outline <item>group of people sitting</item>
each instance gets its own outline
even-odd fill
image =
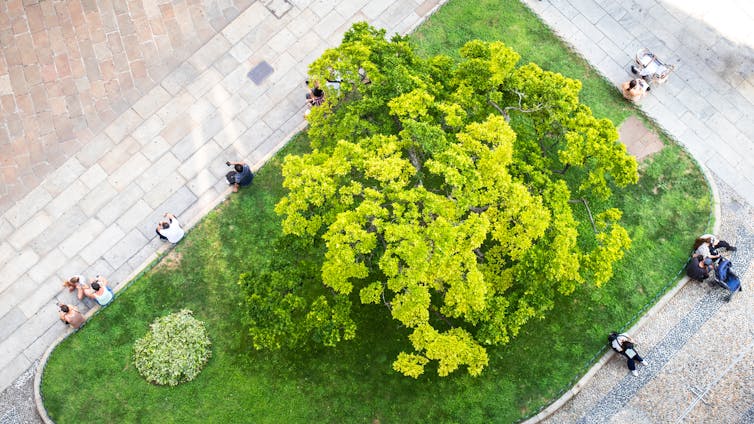
[[[724,240],[722,240],[711,234],[705,234],[695,239],[693,246],[693,251],[691,259],[687,265],[686,270],[687,275],[694,280],[703,281],[707,279],[714,270],[715,265],[721,257],[720,251],[723,249],[730,252],[737,251],[736,247]],[[611,349],[625,357],[627,360],[627,365],[629,369],[634,376],[638,376],[637,362],[647,366],[647,361],[640,356],[636,350],[635,345],[635,341],[627,335],[622,333],[612,332],[608,337],[608,344]]]
[[[710,277],[710,272],[714,272],[714,264],[721,256],[719,250],[724,249],[731,252],[736,250],[735,246],[730,245],[727,241],[718,239],[717,237],[711,234],[706,234],[697,238],[694,243],[692,256],[686,267],[686,273],[692,279],[699,281],[704,281]]]
[[[107,279],[99,275],[87,283],[87,278],[79,274],[71,277],[63,282],[63,286],[70,292],[76,291],[78,300],[86,298],[92,299],[102,306],[109,304],[115,297]],[[163,220],[159,222],[155,230],[160,239],[173,243],[177,243],[184,237],[185,233],[175,214],[165,212]],[[233,170],[226,174],[226,181],[233,187],[233,192],[237,192],[240,187],[251,184],[254,175],[247,163],[226,161],[226,166],[232,166]],[[58,303],[60,320],[76,329],[80,328],[86,319],[76,306]]]
[[[78,300],[82,300],[86,298],[92,299],[102,306],[109,304],[114,299],[114,294],[112,290],[109,286],[109,282],[105,277],[98,275],[88,283],[86,278],[82,275],[75,275],[63,282],[63,287],[67,288],[69,292],[76,291]],[[63,304],[58,304],[60,319],[74,328],[77,329],[85,322],[85,318],[75,306]]]

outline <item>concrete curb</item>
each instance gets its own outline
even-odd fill
[[[590,369],[577,383],[562,396],[543,410],[534,416],[524,421],[523,424],[535,424],[544,420],[556,412],[584,388],[597,373],[610,361],[614,354],[614,351],[607,351]],[[630,334],[637,334],[645,326],[647,322],[654,318],[678,292],[684,288],[686,284],[690,279],[685,276],[678,281],[675,287],[662,296],[658,302],[630,328],[626,332]],[[700,163],[694,157],[694,160],[702,171],[706,179],[711,192],[713,202],[712,209],[712,215],[714,218],[712,233],[717,234],[721,226],[721,211],[719,194],[718,189],[710,172],[710,170]],[[689,152],[686,153],[693,158]]]

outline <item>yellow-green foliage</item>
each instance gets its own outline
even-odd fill
[[[426,59],[417,57],[403,38],[387,41],[383,32],[358,23],[346,34],[342,46],[329,50],[309,68],[312,76],[324,79],[334,70],[351,81],[308,118],[313,152],[285,159],[284,186],[290,191],[277,206],[286,233],[324,241],[326,246],[320,280],[343,300],[357,289],[361,303],[385,305],[395,319],[410,330],[410,351],[400,353],[392,367],[408,376],[418,377],[430,363],[442,377],[463,366],[472,375],[478,375],[488,362],[485,347],[507,343],[530,319],[543,317],[559,294],[570,294],[580,283],[604,284],[612,274],[612,266],[631,244],[615,210],[596,210],[596,233],[579,231],[573,208],[582,206],[572,200],[610,199],[612,184],[622,186],[637,181],[636,162],[618,141],[617,132],[610,121],[596,119],[578,99],[581,83],[531,64],[518,65],[521,56],[500,42],[469,41],[461,50],[460,64],[442,56]],[[371,83],[358,76],[364,69]]]

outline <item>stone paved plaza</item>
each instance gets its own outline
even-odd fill
[[[93,139],[102,130],[157,85],[163,78],[251,4],[253,0],[174,1],[79,0],[11,0],[0,2],[0,99],[0,211],[4,212]]]
[[[61,281],[75,273],[102,274],[122,286],[167,247],[155,238],[154,225],[167,210],[191,226],[229,194],[223,179],[226,160],[246,160],[255,170],[304,126],[303,85],[308,64],[330,46],[335,46],[351,23],[364,20],[391,33],[408,33],[444,0],[7,0],[0,5],[0,276],[0,423],[33,422],[36,418],[26,403],[34,364],[51,343],[67,331],[56,315],[55,302],[76,303],[74,296],[61,290]],[[667,83],[654,88],[640,106],[645,113],[685,147],[715,176],[722,202],[722,235],[742,247],[733,258],[747,288],[752,277],[754,180],[754,42],[754,7],[743,1],[630,0],[625,2],[585,0],[522,0],[616,87],[631,76],[626,72],[637,48],[648,47],[677,68]],[[726,304],[712,287],[687,284],[634,334],[651,363],[638,379],[626,374],[625,364],[612,357],[567,405],[549,417],[550,422],[708,422],[717,416],[728,422],[754,422],[754,331],[751,289]],[[635,121],[625,130],[642,136],[636,154],[652,154],[654,143]],[[262,63],[274,71],[261,81],[251,81],[249,73]]]

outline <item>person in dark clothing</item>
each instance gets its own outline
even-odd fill
[[[709,278],[709,272],[713,269],[712,260],[701,255],[694,255],[689,262],[686,267],[686,272],[689,277],[695,280],[699,281],[703,281]]]
[[[249,185],[253,181],[254,175],[249,166],[242,162],[235,162],[227,161],[226,166],[233,166],[234,170],[227,173],[226,178],[229,184],[233,186],[233,193],[238,192],[239,187]]]
[[[319,81],[315,80],[312,88],[308,87],[309,82],[307,79],[306,84],[309,91],[306,95],[306,99],[307,105],[312,106],[318,106],[324,103],[325,94],[323,90],[320,88]]]
[[[645,366],[649,365],[647,361],[639,355],[635,348],[635,342],[631,337],[626,334],[614,332],[612,331],[608,337],[609,346],[615,351],[627,358],[627,365],[632,374],[638,377],[638,372],[636,366],[637,362]]]

